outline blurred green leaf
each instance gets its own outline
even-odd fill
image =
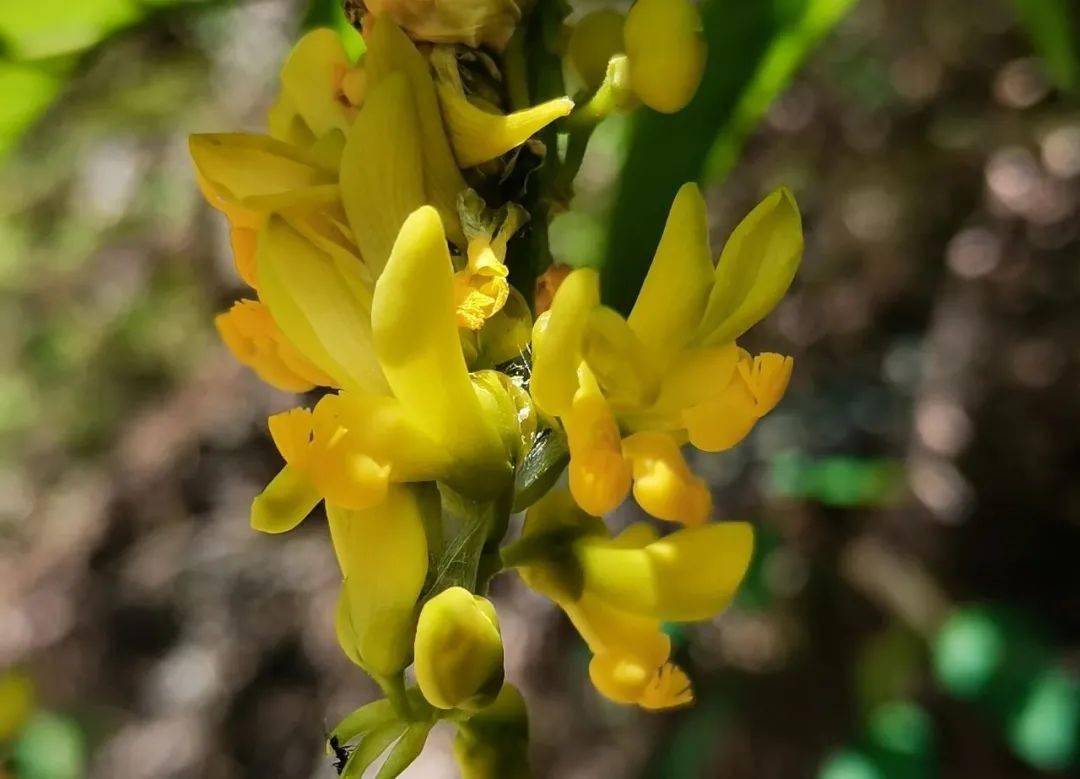
[[[26,726],[13,751],[12,759],[19,779],[76,779],[85,775],[86,752],[83,734],[77,724],[71,719],[54,714],[40,713]]]
[[[145,13],[137,0],[30,0],[0,0],[0,38],[12,58],[20,60],[35,60],[81,51],[95,44],[114,31],[138,20]]]
[[[1045,62],[1050,76],[1059,87],[1066,90],[1074,90],[1080,87],[1080,33],[1074,11],[1076,7],[1075,0],[1013,0],[1013,4],[1020,19],[1039,54]]]
[[[747,86],[730,119],[717,135],[706,164],[704,180],[708,182],[722,179],[734,165],[745,139],[766,112],[773,100],[787,88],[796,72],[808,55],[854,4],[856,0],[806,0],[800,13],[781,30],[770,46],[754,78]]]
[[[8,151],[21,135],[48,107],[63,84],[63,77],[42,67],[28,64],[0,62],[0,92],[3,96],[0,106],[0,158]]]
[[[782,0],[748,3],[735,0],[711,0],[703,6],[703,25],[709,45],[709,57],[703,82],[690,106],[675,115],[663,115],[641,108],[634,118],[629,150],[609,228],[603,287],[603,301],[623,311],[628,311],[645,276],[675,192],[685,182],[702,179],[707,165],[714,176],[725,171],[745,136],[817,42],[839,19],[855,0]]]

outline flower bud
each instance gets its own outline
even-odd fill
[[[371,13],[390,17],[416,40],[444,43],[463,43],[475,48],[485,44],[501,50],[509,40],[525,9],[531,4],[531,0],[457,0],[450,2],[439,0],[365,0],[365,4]]]
[[[690,102],[700,83],[704,72],[707,50],[701,31],[701,18],[695,5],[689,0],[638,0],[629,12],[624,29],[625,47],[630,63],[630,76],[634,91],[647,106],[664,113],[676,113]]]
[[[570,62],[587,87],[594,90],[599,87],[606,75],[610,58],[624,51],[623,38],[624,16],[614,9],[601,9],[587,14],[575,25],[568,44],[567,51]]]
[[[452,587],[440,593],[425,604],[418,620],[414,649],[416,679],[423,695],[434,706],[441,709],[462,708],[468,710],[477,710],[493,701],[503,683],[503,649],[497,616],[491,602],[460,587]]]

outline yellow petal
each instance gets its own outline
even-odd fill
[[[795,199],[787,189],[781,188],[768,196],[746,216],[733,232],[724,248],[715,271],[715,282],[697,335],[705,344],[717,344],[734,340],[759,321],[771,311],[787,291],[799,266],[803,250],[801,219]]]
[[[576,395],[569,413],[563,417],[570,454],[568,473],[570,490],[579,506],[592,516],[603,516],[622,503],[630,489],[632,464],[623,457],[619,428],[607,402],[595,387],[583,386]]]
[[[315,136],[321,136],[333,129],[346,131],[355,111],[345,98],[341,90],[342,81],[351,64],[338,34],[326,27],[309,31],[294,46],[281,71],[282,94],[286,95]]]
[[[230,232],[230,242],[233,253],[235,266],[240,277],[251,287],[257,289],[257,272],[256,251],[257,231],[250,228],[233,227]]]
[[[386,392],[386,384],[372,347],[370,313],[367,302],[352,291],[363,282],[349,278],[361,273],[359,260],[344,264],[320,250],[278,217],[272,217],[260,234],[258,242],[258,269],[260,297],[287,338],[308,360],[333,379],[336,386],[359,388],[375,394]]]
[[[749,565],[753,548],[753,533],[748,523],[724,522],[685,528],[662,538],[641,549],[623,549],[613,547],[602,539],[588,538],[576,543],[576,552],[583,575],[585,592],[593,595],[616,608],[647,617],[672,621],[691,621],[707,619],[722,611],[731,600]]]
[[[377,462],[389,465],[389,480],[393,482],[411,482],[444,480],[451,466],[451,456],[427,432],[417,425],[397,399],[385,396],[364,395],[344,391],[333,398],[342,425],[348,429],[355,445]]]
[[[637,702],[641,707],[650,710],[665,710],[685,706],[693,703],[694,699],[692,684],[683,670],[678,666],[672,663],[667,663],[655,672],[654,676]]]
[[[267,136],[247,134],[206,134],[190,136],[189,147],[197,172],[211,205],[225,212],[236,226],[258,227],[258,222],[250,224],[250,210],[243,207],[240,202],[252,196],[278,194],[301,188],[334,182],[333,174],[319,167],[317,160],[296,147]]]
[[[711,494],[705,482],[693,474],[684,459],[675,441],[668,434],[642,431],[623,440],[623,453],[633,464],[633,493],[638,504],[651,515],[657,518],[690,526],[704,523],[710,516],[712,505]]]
[[[587,13],[574,27],[567,48],[568,58],[588,89],[595,90],[604,80],[611,57],[624,51],[623,32],[624,16],[614,9],[606,8]]]
[[[570,274],[560,286],[553,300],[551,309],[537,323],[534,333],[533,371],[530,388],[537,406],[551,416],[562,416],[569,411],[578,387],[578,370],[581,360],[582,343],[591,312],[599,305],[599,275],[593,269],[579,269]]]
[[[419,123],[425,187],[428,202],[440,212],[446,233],[455,244],[464,245],[464,239],[457,212],[457,197],[467,186],[458,167],[445,131],[436,91],[427,60],[421,55],[411,40],[388,18],[378,18],[365,35],[367,50],[364,61],[370,91],[392,73],[403,73],[409,81]]]
[[[701,19],[696,5],[688,0],[637,0],[628,14],[624,30],[626,52],[630,62],[632,87],[644,103],[655,110],[665,113],[674,113],[686,106],[695,94],[704,73],[707,50],[701,31]]]
[[[792,372],[793,362],[790,357],[769,353],[752,358],[744,351],[741,350],[737,370],[720,393],[710,398],[701,399],[683,410],[681,415],[682,421],[688,432],[690,440],[697,448],[707,451],[723,451],[736,445],[748,434],[758,420],[774,408],[785,393]]]
[[[506,115],[486,110],[475,105],[456,86],[441,81],[438,85],[438,94],[458,164],[463,168],[470,168],[494,159],[518,147],[549,124],[567,115],[573,110],[574,102],[566,97],[553,99],[542,104]]]
[[[647,349],[658,370],[663,370],[691,339],[701,319],[713,282],[714,274],[709,244],[706,206],[697,186],[691,183],[683,186],[675,197],[663,234],[640,292],[628,319],[629,325]]]
[[[281,93],[271,106],[267,115],[267,122],[269,134],[276,139],[295,146],[308,147],[315,141],[314,135],[297,111],[296,106],[287,95]]]
[[[365,436],[346,427],[338,396],[329,394],[320,400],[313,412],[302,409],[295,409],[270,417],[269,422],[272,438],[291,469],[303,474],[320,495],[329,502],[350,509],[364,509],[382,502],[389,485],[390,465],[365,446]]]
[[[275,534],[289,531],[298,525],[314,508],[322,498],[321,493],[301,471],[286,465],[279,473],[253,501],[250,520],[252,528],[262,532]]]
[[[754,357],[752,364],[748,366],[744,363],[740,365],[740,369],[755,398],[757,415],[761,417],[773,410],[785,393],[793,371],[793,358],[773,353],[764,353]]]
[[[597,306],[590,314],[582,345],[582,355],[605,397],[618,412],[642,409],[652,404],[658,393],[660,380],[649,353],[621,315],[606,306]]]
[[[623,414],[621,418],[627,430],[635,431],[652,430],[673,433],[687,427],[683,418],[684,411],[716,397],[718,388],[727,388],[735,374],[741,351],[733,342],[718,346],[684,349],[672,362],[664,373],[656,402],[649,408],[637,413]]]
[[[424,207],[411,214],[403,226],[384,271],[376,284],[372,314],[375,346],[389,385],[415,421],[461,463],[499,474],[509,465],[493,426],[485,420],[468,374],[457,329],[451,261],[440,217],[432,207]]]
[[[352,631],[356,639],[356,650],[364,665],[376,673],[387,675],[397,673],[409,663],[416,616],[416,602],[424,583],[428,566],[428,556],[421,502],[414,487],[393,487],[379,505],[366,510],[352,512],[328,503],[327,510],[332,540],[343,574]]]
[[[341,179],[342,197],[348,219],[364,262],[376,278],[386,264],[398,232],[408,215],[427,202],[422,169],[421,136],[409,82],[403,74],[390,74],[372,90],[351,129],[342,156]]]
[[[222,339],[239,362],[251,368],[265,381],[275,387],[287,392],[305,392],[317,385],[333,387],[333,380],[313,365],[287,341],[268,311],[261,303],[249,300],[237,301],[229,311],[216,317],[215,324]]]
[[[455,298],[458,326],[472,330],[480,330],[485,322],[503,308],[509,296],[508,269],[492,247],[490,239],[482,236],[470,240],[468,250],[468,263],[465,269],[454,274]]]

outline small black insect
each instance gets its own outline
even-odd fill
[[[334,760],[332,764],[338,775],[342,774],[350,755],[350,751],[339,743],[337,736],[330,736],[328,740],[329,745],[334,755]]]

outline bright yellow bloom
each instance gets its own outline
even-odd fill
[[[478,710],[494,701],[503,683],[503,648],[498,618],[491,602],[457,585],[445,590],[429,600],[422,609],[417,626],[414,650],[416,681],[425,699],[436,708]]]
[[[461,208],[466,215],[463,226],[468,242],[465,267],[455,274],[454,281],[458,325],[469,330],[480,330],[489,319],[502,310],[510,295],[506,258],[508,241],[527,219],[527,213],[515,205],[496,213],[489,212],[478,197],[464,197]]]
[[[779,402],[791,377],[792,359],[768,353],[753,358],[734,341],[769,312],[788,289],[802,255],[800,214],[789,192],[779,189],[759,204],[733,232],[715,268],[711,263],[704,201],[694,184],[679,191],[650,269],[629,318],[599,304],[599,275],[588,268],[572,272],[561,285],[548,312],[538,319],[533,332],[534,359],[531,390],[538,409],[563,421],[570,450],[570,488],[581,507],[600,516],[620,504],[633,482],[635,497],[644,509],[658,518],[695,525],[707,519],[711,502],[705,484],[693,476],[678,449],[686,441],[705,451],[720,451],[735,445]]]
[[[408,217],[372,293],[367,291],[357,258],[325,254],[280,219],[273,217],[260,236],[259,269],[264,300],[288,339],[330,376],[343,392],[322,398],[312,413],[300,408],[271,418],[271,433],[288,465],[253,503],[252,524],[258,529],[277,533],[294,527],[321,498],[333,506],[359,510],[377,505],[393,483],[442,480],[474,494],[498,490],[510,473],[512,456],[521,450],[519,408],[503,385],[492,386],[469,376],[458,333],[451,261],[438,212],[425,206]]]
[[[215,318],[215,325],[223,341],[238,361],[254,370],[268,384],[287,392],[305,392],[317,386],[333,386],[333,380],[316,367],[287,341],[264,305],[256,301],[242,300],[234,304],[231,309]]]
[[[655,709],[685,705],[694,699],[687,676],[670,661],[670,641],[660,628],[661,621],[690,621],[708,619],[727,607],[749,564],[753,548],[753,533],[746,523],[719,523],[681,530],[661,538],[649,525],[635,524],[613,539],[604,526],[575,507],[565,494],[551,493],[529,509],[521,541],[504,554],[507,564],[516,566],[527,585],[553,599],[565,611],[593,653],[589,676],[599,691],[613,701]]]

